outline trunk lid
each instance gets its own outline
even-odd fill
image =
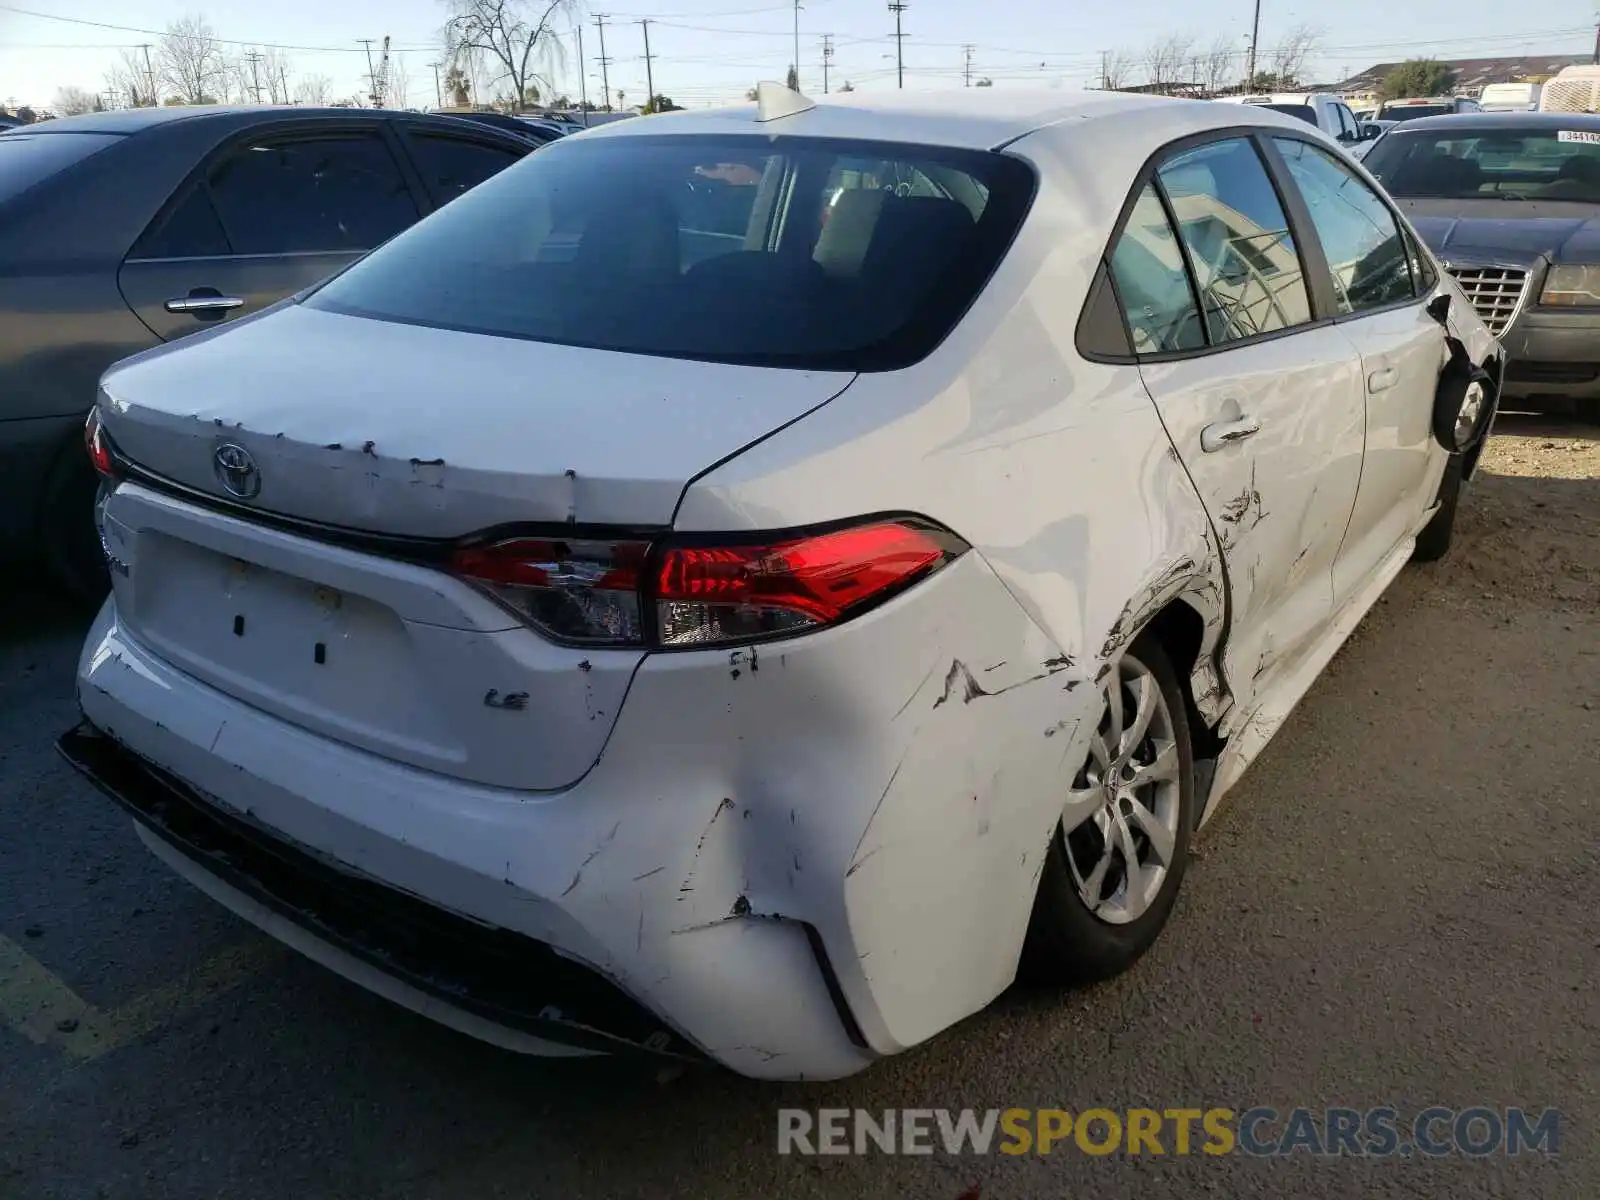
[[[112,369],[103,381],[105,428],[122,453],[151,472],[193,490],[233,501],[218,473],[217,450],[226,443],[242,447],[256,465],[258,492],[247,502],[264,511],[349,529],[426,538],[457,537],[504,523],[560,521],[589,525],[668,526],[684,486],[697,474],[839,394],[854,377],[848,373],[787,370],[617,353],[382,321],[289,305],[221,331],[152,351]]]
[[[174,348],[152,351],[113,370],[104,381],[104,428],[127,458],[186,489],[309,522],[399,536],[446,539],[514,521],[667,527],[685,484],[700,472],[839,393],[852,378],[624,355],[407,326],[288,307]],[[525,626],[474,586],[437,568],[250,519],[191,498],[124,481],[107,499],[102,517],[119,619],[129,636],[196,680],[301,728],[421,769],[493,786],[542,791],[569,787],[599,759],[643,651],[557,644]],[[227,494],[216,452],[231,444],[256,462],[260,493],[243,501]]]

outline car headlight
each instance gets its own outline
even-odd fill
[[[1561,266],[1552,267],[1546,277],[1539,301],[1542,305],[1585,307],[1600,307],[1600,266]]]

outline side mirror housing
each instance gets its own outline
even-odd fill
[[[1430,301],[1426,307],[1426,313],[1442,327],[1447,327],[1448,316],[1450,311],[1452,297],[1448,293],[1442,292]]]

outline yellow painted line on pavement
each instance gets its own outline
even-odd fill
[[[56,1046],[76,1060],[91,1061],[177,1020],[212,999],[255,976],[281,955],[279,948],[267,942],[230,947],[171,983],[161,985],[121,1006],[106,1011],[89,1004],[57,976],[16,943],[0,935],[0,1023],[38,1045]]]

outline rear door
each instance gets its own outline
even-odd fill
[[[167,341],[261,308],[327,277],[418,219],[423,209],[402,171],[382,122],[365,122],[358,125],[330,127],[324,124],[251,136],[225,147],[178,190],[128,255],[119,274],[119,284],[129,305],[156,334]]]
[[[1314,311],[1299,250],[1255,139],[1234,133],[1207,142],[1180,144],[1142,188],[1113,256],[1113,271],[1147,388],[1213,522],[1227,571],[1230,615],[1222,662],[1236,700],[1247,713],[1273,674],[1312,643],[1332,614],[1332,566],[1355,498],[1361,467],[1363,413],[1357,356],[1347,338]]]
[[[1335,603],[1341,603],[1382,563],[1414,527],[1436,491],[1447,455],[1431,436],[1431,409],[1445,350],[1443,329],[1425,310],[1426,300],[1437,281],[1415,280],[1412,256],[1393,212],[1372,187],[1333,153],[1290,134],[1272,140],[1303,203],[1332,280],[1338,329],[1359,352],[1366,421],[1365,462],[1354,510],[1334,570]]]

